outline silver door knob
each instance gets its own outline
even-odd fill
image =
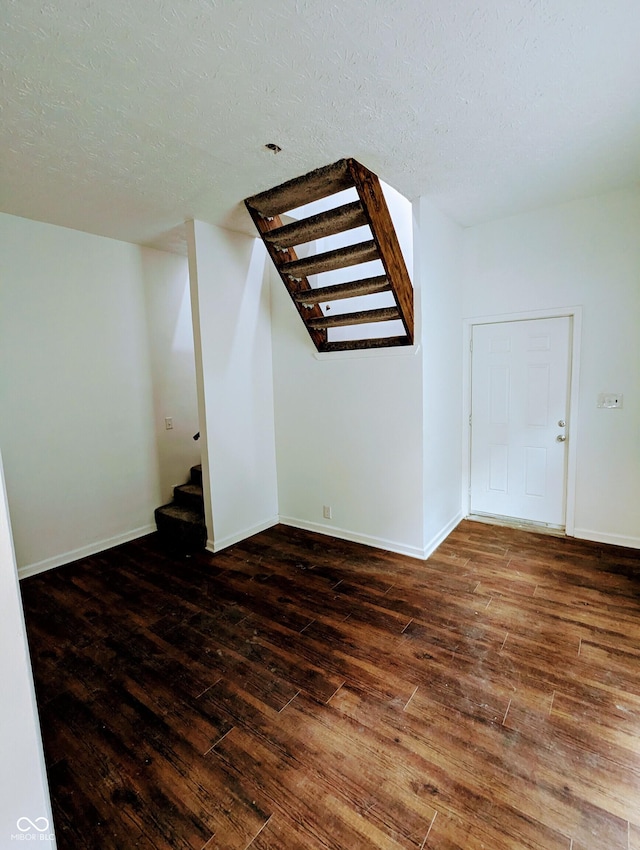
[[[558,442],[562,442],[566,441],[566,435],[559,434],[558,436],[557,434],[556,441]]]

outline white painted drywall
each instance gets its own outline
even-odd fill
[[[272,322],[276,436],[280,514],[282,522],[421,557],[423,553],[422,481],[422,361],[415,349],[351,352],[316,357],[315,349],[278,275],[272,271]],[[331,507],[332,518],[323,517],[323,506]]]
[[[463,395],[461,382],[462,366],[462,280],[461,269],[462,229],[442,213],[426,198],[422,198],[414,205],[416,213],[415,256],[420,298],[419,309],[421,320],[421,350],[423,361],[424,447],[424,522],[425,549],[429,554],[463,517],[460,486],[462,471],[461,460]]]
[[[276,436],[280,517],[285,523],[421,557],[422,553],[422,447],[421,360],[418,354],[395,351],[379,356],[336,356],[320,360],[314,356],[315,349],[281,281],[274,272],[272,284],[273,346]],[[332,519],[323,519],[323,505],[332,507]]]
[[[1,456],[0,457],[0,598],[1,602],[0,625],[0,668],[3,684],[3,693],[0,702],[0,728],[2,757],[0,761],[0,847],[20,846],[21,841],[33,841],[42,847],[55,847],[50,803],[41,740],[14,555]]]
[[[470,318],[578,305],[583,307],[578,410],[573,413],[579,420],[576,451],[575,535],[579,537],[640,547],[640,331],[640,188],[630,189],[584,199],[469,228],[464,233],[464,315]],[[603,410],[596,407],[598,393],[610,391],[624,394],[623,410]]]
[[[153,381],[154,420],[158,454],[161,500],[164,504],[172,500],[173,487],[188,481],[190,466],[200,463],[200,444],[192,439],[199,429],[194,348],[188,265],[188,258],[151,249],[143,248],[142,253],[142,265],[145,287],[151,366]],[[171,417],[173,428],[168,431],[164,420]]]
[[[153,510],[160,502],[143,281],[139,248],[134,245],[6,215],[0,215],[0,434],[17,560],[23,574],[63,563],[154,529]]]
[[[277,522],[278,511],[273,406],[272,362],[268,281],[265,272],[266,253],[262,242],[255,238],[196,221],[188,223],[189,264],[193,311],[196,366],[199,373],[199,399],[206,516],[210,547],[217,550]]]
[[[422,462],[423,456],[422,356],[415,348],[336,353],[319,357],[278,275],[272,271],[272,316],[276,434],[280,515],[282,522],[420,557],[424,555]],[[390,187],[383,187],[407,265],[412,277],[413,230],[411,204]],[[311,285],[325,285],[384,272],[382,268],[358,268],[320,275]],[[316,242],[314,253],[371,238],[368,227]],[[355,298],[331,306],[336,313],[387,305],[386,295]],[[332,338],[357,338],[358,334],[336,332]],[[323,506],[331,507],[332,518],[323,517]],[[388,335],[388,326],[395,323],[380,325],[381,335]],[[322,203],[333,207],[337,195]]]

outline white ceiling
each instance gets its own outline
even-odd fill
[[[191,217],[253,232],[241,202],[247,196],[345,156],[353,156],[409,198],[426,195],[451,218],[466,225],[640,181],[640,4],[635,0],[321,0],[0,0],[0,210],[129,241],[182,250],[182,222]],[[278,155],[264,149],[269,141],[282,146]]]

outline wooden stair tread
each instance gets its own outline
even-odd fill
[[[320,287],[297,293],[293,296],[295,301],[304,304],[318,304],[323,302],[332,301],[378,293],[391,290],[387,275],[381,275],[324,287]]]
[[[312,275],[356,265],[378,259],[379,256],[375,241],[371,240],[359,243],[283,264],[280,268],[282,273],[294,278],[302,278]]]
[[[245,199],[246,207],[288,292],[318,352],[412,344],[414,331],[413,289],[378,176],[350,157]],[[404,328],[404,335],[348,342],[328,341],[327,328],[356,323],[386,321],[399,318]],[[391,292],[396,308],[381,308],[383,312],[367,311],[339,316],[325,317],[319,305],[323,302],[385,291]],[[358,227],[367,225],[373,239],[304,258],[297,257],[295,246]],[[323,287],[311,287],[308,276],[366,263],[380,260],[385,275]],[[286,225],[280,219],[281,214],[329,196],[354,186],[358,200]]]
[[[283,226],[270,231],[264,234],[264,240],[280,248],[290,247],[346,231],[364,225],[368,223],[364,210],[360,201],[356,201]]]
[[[294,294],[311,289],[309,282],[304,278],[296,281],[282,273],[281,266],[288,261],[292,262],[298,259],[297,255],[293,247],[285,249],[283,253],[278,252],[274,245],[264,240],[265,235],[272,230],[282,227],[282,221],[278,215],[270,219],[263,218],[259,213],[248,204],[245,204],[258,232],[262,238],[269,255],[281,278],[303,322],[309,317],[309,308],[304,307],[294,299]],[[317,350],[327,339],[326,331],[320,330],[307,329]],[[320,317],[323,313],[318,305],[311,305],[311,316]]]
[[[379,348],[406,346],[412,344],[412,340],[406,335],[400,336],[355,340],[333,341],[329,341],[324,343],[318,350],[322,353]]]
[[[321,318],[308,319],[307,326],[314,328],[323,328],[349,326],[367,323],[380,322],[395,320],[400,318],[400,314],[397,307],[383,308],[332,315],[326,315]]]
[[[350,172],[348,159],[342,159],[330,165],[320,168],[300,177],[295,178],[269,190],[257,194],[246,199],[245,203],[264,217],[270,217],[275,216],[325,197],[353,186],[354,182]]]

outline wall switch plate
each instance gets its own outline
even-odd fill
[[[623,395],[616,393],[601,393],[598,395],[597,406],[599,408],[609,409],[622,408],[623,406]]]
[[[165,430],[169,430],[173,429],[173,422],[172,417],[165,417]]]
[[[326,519],[331,519],[332,517],[332,510],[331,506],[324,505],[323,508],[323,518]]]

